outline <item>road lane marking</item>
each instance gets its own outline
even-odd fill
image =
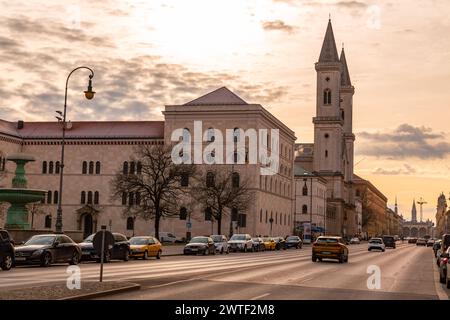
[[[252,298],[249,299],[251,300],[257,300],[259,299],[267,296],[271,294],[270,293],[266,293]]]

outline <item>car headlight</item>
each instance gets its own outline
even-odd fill
[[[37,249],[39,250],[35,250],[32,254],[34,256],[41,255],[43,253],[43,249]]]

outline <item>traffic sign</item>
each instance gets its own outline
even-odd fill
[[[186,222],[186,226],[189,230],[192,226],[192,223],[190,222]]]
[[[108,250],[111,249],[114,244],[114,238],[113,234],[109,231],[105,230],[101,230],[96,233],[93,239],[93,245],[96,252],[99,256],[100,258],[100,253],[102,250],[102,235],[103,231],[105,233],[105,237],[104,248]]]

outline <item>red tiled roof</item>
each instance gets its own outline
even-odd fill
[[[151,138],[164,139],[164,121],[77,121],[69,123],[72,125],[70,129],[66,130],[66,137],[69,139],[84,138],[88,139],[101,138]],[[0,120],[0,133],[27,139],[47,138],[60,138],[62,133],[61,123],[55,122],[24,122],[24,127],[21,129],[17,129],[17,123]]]

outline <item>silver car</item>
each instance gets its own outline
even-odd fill
[[[250,251],[254,251],[253,241],[251,236],[248,234],[235,234],[229,239],[228,244],[230,248],[230,250],[235,251],[241,251],[245,252]]]
[[[229,254],[229,250],[230,251],[227,239],[228,238],[224,235],[211,235],[210,237],[213,239],[216,251],[217,252],[221,254],[225,253],[228,254]]]
[[[368,247],[368,251],[377,250],[381,250],[383,253],[385,250],[385,245],[382,238],[372,238],[369,240]]]

